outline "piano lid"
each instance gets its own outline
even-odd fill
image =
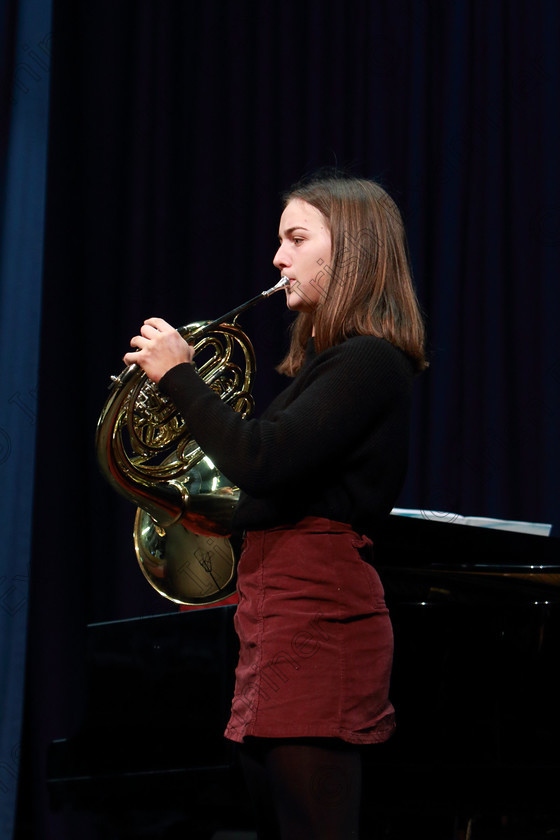
[[[431,602],[435,599],[449,600],[511,598],[518,602],[560,602],[560,554],[558,537],[542,535],[549,527],[526,530],[503,527],[505,520],[485,520],[481,526],[479,518],[430,515],[426,512],[395,509],[380,529],[375,542],[374,562],[382,578],[388,596],[402,596],[406,593],[415,600]],[[492,523],[499,523],[499,527],[493,527]]]

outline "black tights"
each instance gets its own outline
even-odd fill
[[[255,812],[259,840],[356,840],[359,836],[359,822],[361,791],[361,756],[358,748],[333,739],[308,738],[290,739],[270,739],[250,738],[239,747],[241,763]]]

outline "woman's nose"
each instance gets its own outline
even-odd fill
[[[282,269],[288,265],[287,257],[282,245],[280,245],[273,259],[273,264],[277,269]]]

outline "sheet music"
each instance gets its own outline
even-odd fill
[[[447,523],[468,525],[515,532],[526,533],[539,536],[549,536],[552,529],[552,524],[500,519],[476,516],[465,516],[451,512],[401,508],[393,508],[391,514]]]

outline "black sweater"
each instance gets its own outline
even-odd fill
[[[307,515],[320,516],[351,524],[359,532],[374,536],[376,526],[390,511],[402,487],[407,463],[411,387],[414,377],[413,367],[406,355],[386,341],[372,336],[356,336],[317,355],[310,339],[304,364],[297,376],[258,419],[244,419],[205,384],[191,364],[180,364],[165,374],[158,386],[172,400],[183,416],[195,440],[223,474],[242,491],[234,521],[235,529],[257,529],[294,522]]]

